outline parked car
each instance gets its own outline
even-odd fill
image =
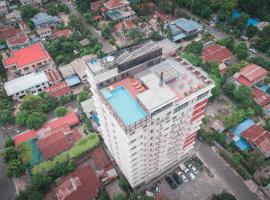
[[[172,189],[176,189],[177,187],[177,186],[172,179],[168,176],[165,178],[166,181]]]
[[[191,178],[191,180],[195,179],[195,175],[187,168],[183,171]]]
[[[160,192],[160,188],[156,185],[154,185],[149,189],[153,192],[158,193]]]
[[[249,51],[253,53],[257,53],[257,50],[252,48],[249,48]]]
[[[181,172],[178,172],[178,176],[181,178],[184,183],[188,182],[188,179],[186,175]]]
[[[182,162],[181,164],[179,164],[180,169],[183,171],[187,168],[186,167]]]
[[[198,172],[198,170],[191,164],[189,164],[188,167],[194,174],[197,174]]]
[[[173,172],[172,176],[176,183],[180,185],[182,182],[182,181],[178,174],[174,173]]]

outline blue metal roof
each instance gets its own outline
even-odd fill
[[[198,27],[192,23],[190,22],[191,21],[184,18],[180,18],[180,19],[175,20],[175,24],[179,27],[187,32],[192,31],[198,29]]]
[[[245,120],[238,125],[238,126],[233,129],[232,130],[233,134],[239,137],[241,137],[241,134],[253,125],[255,124],[253,120],[249,119]]]
[[[49,15],[48,14],[44,12],[41,12],[37,14],[32,18],[31,19],[32,21],[35,25],[36,26],[49,23],[55,23],[59,21],[58,17]]]
[[[65,80],[68,86],[73,86],[79,84],[81,82],[78,76],[74,75],[71,76],[66,78],[65,79]]]
[[[186,34],[182,33],[180,33],[174,36],[173,37],[172,39],[174,43],[175,42],[178,41],[186,37]]]

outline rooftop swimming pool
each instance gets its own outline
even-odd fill
[[[147,115],[146,113],[140,106],[136,101],[128,92],[123,86],[121,86],[117,88],[110,91],[106,88],[100,91],[102,92],[102,93],[109,102],[113,109],[115,110],[126,126],[130,125],[143,118]]]

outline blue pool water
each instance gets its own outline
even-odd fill
[[[245,140],[241,138],[241,139],[234,143],[243,151],[247,151],[250,147],[250,146]]]
[[[122,85],[119,87],[111,91],[109,96],[108,93],[109,91],[105,89],[101,91],[103,94],[108,100],[110,104],[120,117],[125,124],[126,126],[130,125],[146,116],[146,113],[135,100]]]

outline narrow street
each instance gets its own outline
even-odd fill
[[[97,38],[102,45],[102,50],[107,53],[111,52],[112,51],[116,50],[116,47],[110,44],[106,39],[101,36],[101,32],[97,30],[91,25],[88,23],[86,23],[86,25],[89,29],[95,38]],[[81,18],[83,17],[75,7],[68,2],[68,0],[63,0],[63,3],[69,8],[71,13],[75,14],[76,16]]]
[[[236,197],[237,195],[238,200],[256,200],[258,199],[256,195],[250,191],[241,178],[237,175],[234,172],[225,162],[225,161],[220,158],[209,146],[203,143],[199,147],[198,151],[198,155],[204,162],[208,167],[213,169],[215,173],[217,173],[220,178],[230,187],[233,192],[234,190]]]
[[[0,200],[14,200],[15,198],[16,191],[15,190],[14,182],[10,179],[6,177],[5,172],[6,167],[3,159],[0,156]],[[0,128],[0,152],[3,150],[5,141],[7,137],[7,130],[2,128]]]

